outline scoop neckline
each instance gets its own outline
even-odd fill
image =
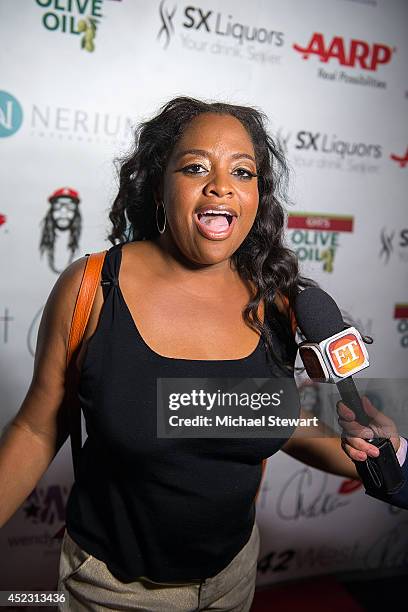
[[[234,363],[246,361],[254,356],[258,351],[261,345],[262,335],[260,335],[256,345],[249,355],[243,357],[232,359],[191,359],[179,357],[172,357],[163,355],[154,350],[146,341],[142,335],[132,315],[118,283],[117,288],[129,319],[139,339],[147,351],[157,358],[162,360],[173,361],[205,363]]]
[[[191,359],[179,357],[171,357],[162,355],[153,349],[146,341],[140,331],[134,319],[122,292],[119,282],[119,274],[123,256],[122,251],[122,247],[124,243],[119,243],[112,246],[110,250],[112,250],[117,247],[120,256],[116,277],[117,281],[116,286],[122,302],[125,307],[125,310],[132,326],[145,349],[156,358],[161,360],[186,362],[191,363],[197,362],[198,363],[235,363],[244,362],[254,357],[260,348],[263,340],[262,334],[259,335],[258,341],[254,349],[246,356],[234,359]]]

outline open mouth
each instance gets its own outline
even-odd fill
[[[204,237],[214,240],[227,238],[231,234],[237,218],[236,215],[231,212],[224,210],[220,210],[210,209],[203,212],[198,212],[194,214],[194,218],[199,231]]]

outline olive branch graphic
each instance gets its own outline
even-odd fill
[[[95,48],[94,40],[96,35],[97,27],[99,22],[100,21],[92,17],[88,17],[84,19],[81,19],[78,23],[78,31],[83,34],[81,41],[81,48],[89,52],[93,52]]]

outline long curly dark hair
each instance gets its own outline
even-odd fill
[[[316,285],[315,281],[300,276],[297,258],[294,252],[284,245],[284,236],[286,192],[289,171],[281,147],[265,130],[266,116],[255,108],[218,102],[209,103],[188,97],[177,97],[165,104],[156,116],[140,125],[136,130],[134,147],[127,156],[117,161],[119,176],[119,190],[108,216],[113,226],[108,238],[112,243],[155,239],[158,235],[155,215],[156,207],[155,194],[162,181],[168,159],[175,145],[192,119],[203,113],[215,113],[233,116],[240,121],[251,137],[255,152],[258,177],[259,205],[254,223],[248,235],[231,257],[242,280],[251,282],[252,295],[243,312],[245,322],[264,337],[271,357],[286,371],[292,371],[296,347],[290,321],[295,296],[303,287]],[[271,335],[272,327],[287,348],[286,353],[277,354]],[[276,293],[288,301],[288,317],[282,314],[275,304]],[[261,299],[265,305],[265,322],[261,321],[256,313]]]

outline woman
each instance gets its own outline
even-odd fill
[[[109,238],[114,245],[106,256],[102,277],[77,363],[81,373],[79,393],[86,420],[88,437],[81,452],[79,474],[67,503],[67,526],[61,552],[59,588],[68,596],[63,610],[131,609],[136,610],[249,610],[254,592],[259,541],[254,500],[260,481],[262,460],[281,449],[311,465],[349,477],[358,477],[353,464],[333,438],[251,439],[157,439],[156,434],[156,379],[160,377],[253,377],[292,376],[296,349],[285,304],[310,282],[300,277],[294,254],[283,245],[284,212],[280,201],[287,172],[284,159],[264,128],[262,115],[250,108],[179,98],[170,101],[155,118],[140,126],[134,151],[121,165],[119,192],[109,217],[114,225]],[[40,326],[33,378],[30,389],[1,446],[1,488],[8,491],[0,518],[3,525],[32,490],[67,437],[67,413],[63,403],[66,346],[72,314],[85,263],[83,257],[64,270],[51,293]],[[6,474],[13,474],[13,483],[7,482]]]

